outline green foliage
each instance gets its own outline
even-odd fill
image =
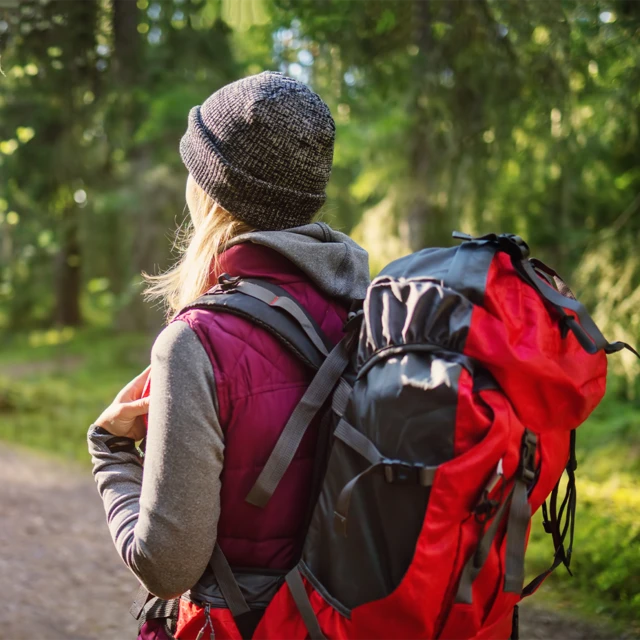
[[[54,333],[25,335],[5,346],[0,353],[0,438],[53,452],[87,462],[86,432],[91,424],[111,401],[126,381],[132,378],[148,364],[150,341],[148,336],[133,334],[98,333],[94,330],[64,336]]]

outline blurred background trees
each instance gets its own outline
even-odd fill
[[[335,162],[324,218],[368,247],[373,275],[390,260],[422,247],[450,242],[451,231],[518,233],[572,284],[608,337],[640,345],[640,2],[633,0],[367,0],[0,0],[0,437],[85,459],[85,429],[126,380],[148,362],[148,344],[162,323],[162,312],[142,303],[140,271],[155,272],[170,265],[173,230],[185,223],[184,186],[186,175],[177,151],[190,108],[229,81],[267,69],[279,70],[310,84],[329,103],[337,124]],[[640,455],[638,366],[629,353],[611,357],[610,395],[579,434],[580,481],[574,591],[560,575],[552,598],[591,613],[610,612],[628,626],[640,611]],[[530,571],[545,569],[551,550],[534,527]]]
[[[228,81],[269,67],[309,82],[331,104],[338,126],[335,168],[324,216],[368,246],[374,271],[401,253],[448,241],[454,227],[477,233],[493,230],[517,232],[565,274],[569,272],[610,332],[631,342],[640,336],[631,301],[640,300],[640,272],[634,252],[640,226],[639,59],[640,4],[627,0],[605,2],[485,0],[452,3],[445,0],[329,0],[137,0],[26,0],[4,9],[0,23],[0,46],[3,74],[0,78],[0,326],[8,329],[114,321],[124,328],[158,327],[159,319],[141,303],[139,272],[166,267],[170,258],[167,231],[182,222],[184,172],[176,150],[190,108]]]

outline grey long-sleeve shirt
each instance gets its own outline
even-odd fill
[[[152,389],[144,469],[137,455],[126,452],[111,453],[104,442],[113,436],[99,435],[94,428],[89,431],[88,440],[97,486],[104,503],[109,526],[115,546],[126,564],[151,593],[166,599],[178,596],[194,585],[201,576],[211,556],[215,542],[219,510],[220,475],[223,463],[224,441],[215,406],[215,387],[212,365],[196,334],[184,322],[175,322],[162,331],[152,350]]]
[[[194,586],[206,568],[215,544],[220,507],[220,482],[224,453],[223,433],[217,417],[214,373],[208,357],[197,336],[185,323],[176,322],[164,329],[156,341],[152,353],[152,386],[144,474],[140,459],[133,452],[111,452],[105,443],[114,436],[101,434],[93,427],[89,430],[88,443],[94,466],[93,473],[103,502],[111,535],[121,558],[149,591],[164,599],[176,597]],[[369,281],[368,257],[366,252],[347,236],[318,222],[298,228],[275,232],[253,232],[234,239],[231,243],[249,242],[266,246],[288,258],[328,295],[346,300],[364,297]]]

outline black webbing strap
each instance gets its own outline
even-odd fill
[[[286,312],[296,320],[314,345],[324,356],[328,356],[328,349],[317,328],[314,321],[302,307],[283,289],[274,285],[267,286],[263,283],[259,283],[253,280],[239,280],[233,290],[257,299],[272,307],[276,307]]]
[[[520,462],[515,481],[509,493],[498,509],[488,527],[481,537],[475,552],[466,563],[461,574],[455,601],[459,603],[472,604],[472,587],[488,556],[500,525],[509,509],[509,516],[507,524],[507,532],[504,591],[511,592],[519,585],[516,592],[521,593],[524,577],[524,556],[527,526],[530,520],[530,507],[528,503],[528,485],[535,479],[535,458],[537,438],[533,432],[525,430],[522,441]]]
[[[531,517],[531,509],[528,500],[528,488],[533,482],[535,478],[535,460],[537,445],[537,436],[526,428],[523,437],[520,463],[514,486],[507,527],[504,591],[510,593],[521,593],[524,583],[524,562],[526,547],[526,536]]]
[[[271,334],[287,349],[308,366],[317,371],[325,360],[324,353],[333,346],[313,320],[307,316],[308,324],[315,328],[315,333],[323,342],[326,347],[322,353],[312,341],[298,320],[280,307],[270,305],[255,297],[238,293],[239,278],[235,278],[230,281],[225,280],[207,293],[183,308],[180,313],[192,309],[203,309],[235,315],[248,321]],[[272,300],[280,292],[282,297],[288,295],[284,290],[266,282],[261,285],[272,293]],[[301,308],[301,314],[305,311]]]
[[[209,565],[213,572],[216,581],[224,598],[226,603],[234,618],[251,611],[240,589],[229,564],[224,554],[218,544],[216,543]]]
[[[328,355],[290,417],[262,471],[246,498],[247,502],[259,507],[266,506],[292,461],[303,437],[311,423],[332,392],[349,363],[349,347],[352,337],[347,334]]]
[[[164,619],[168,622],[165,623],[172,633],[175,629],[179,612],[179,608],[180,598],[176,598],[171,600],[163,600],[157,597],[153,597],[143,611],[138,623],[138,633],[144,624],[149,620]]]
[[[482,536],[475,551],[466,563],[462,571],[455,600],[455,603],[472,604],[472,589],[474,581],[480,572],[487,558],[501,522],[503,521],[506,511],[512,499],[515,488],[514,486],[500,506],[495,514],[491,523]]]
[[[326,636],[323,633],[311,604],[299,571],[296,567],[286,575],[286,582],[307,630],[310,640],[326,640]]]
[[[371,440],[355,428],[344,419],[341,419],[338,423],[334,432],[335,437],[339,439],[367,460],[373,465],[379,463],[385,459]]]
[[[623,342],[617,342],[609,343],[596,325],[584,306],[574,298],[564,295],[538,276],[530,260],[515,260],[514,265],[521,275],[537,290],[540,295],[552,305],[561,316],[564,325],[571,330],[582,347],[590,354],[594,354],[601,350],[608,354],[616,352],[626,348],[640,358],[640,354],[628,344]],[[566,313],[566,308],[574,313],[576,317]],[[542,263],[538,261],[535,265],[539,268]]]
[[[570,438],[570,454],[566,470],[568,478],[565,496],[558,511],[557,506],[557,500],[561,479],[551,492],[549,510],[545,501],[542,506],[544,531],[552,536],[554,548],[554,558],[550,567],[532,580],[522,591],[522,598],[532,595],[546,578],[559,566],[563,564],[571,576],[570,566],[574,534],[575,516],[577,497],[575,482],[575,471],[577,467],[575,452],[575,430],[572,430]],[[569,538],[568,544],[565,548],[565,541],[568,534]],[[565,515],[564,523],[561,521]]]
[[[334,526],[337,532],[346,535],[347,531],[348,517],[351,500],[355,487],[362,478],[373,472],[384,472],[385,480],[390,483],[418,484],[426,488],[433,484],[437,467],[433,467],[385,458],[368,438],[343,419],[341,419],[338,424],[334,433],[336,437],[371,463],[368,467],[349,481],[343,488],[336,502],[334,513]]]
[[[132,604],[129,610],[130,614],[137,620],[139,619],[146,605],[154,596],[148,591],[144,585],[140,585],[137,591]]]
[[[527,486],[522,480],[518,479],[515,484],[509,512],[509,517],[507,527],[507,538],[505,568],[504,591],[511,593],[521,593],[524,583],[524,561],[526,542],[526,533],[531,517],[531,509],[527,497]]]
[[[177,619],[180,599],[176,598],[171,600],[164,600],[157,598],[153,604],[145,609],[144,614],[146,620],[161,618]]]
[[[346,410],[349,399],[353,390],[352,386],[348,383],[345,379],[341,378],[338,383],[334,391],[332,399],[332,408],[334,412],[338,417],[342,417]]]
[[[529,260],[535,269],[549,276],[560,293],[564,296],[576,300],[576,297],[566,283],[557,272],[538,259],[532,258]]]
[[[532,595],[550,574],[554,572],[557,567],[564,563],[561,554],[556,554],[554,557],[554,561],[550,567],[530,581],[522,591],[522,598]]]
[[[520,636],[519,631],[519,605],[515,605],[513,610],[512,619],[512,630],[510,640],[519,640]]]

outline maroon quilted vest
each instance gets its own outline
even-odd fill
[[[317,430],[309,429],[292,463],[268,505],[263,509],[246,503],[245,498],[266,462],[292,412],[312,378],[312,372],[281,346],[275,337],[246,320],[233,315],[192,308],[176,318],[186,322],[197,334],[212,362],[215,377],[220,421],[225,437],[224,468],[221,477],[221,514],[218,526],[218,542],[232,567],[287,569],[295,564],[310,494]],[[342,330],[347,314],[347,307],[323,293],[290,261],[272,249],[251,243],[243,243],[229,249],[221,257],[222,270],[233,276],[260,278],[284,288],[310,313],[330,340],[337,343],[343,334]]]

